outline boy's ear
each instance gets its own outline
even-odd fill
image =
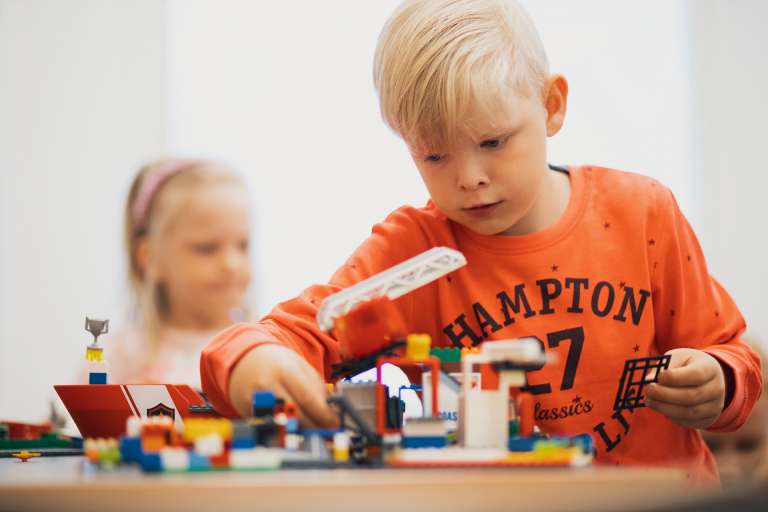
[[[559,132],[563,125],[567,108],[568,84],[566,78],[562,75],[552,75],[548,80],[545,89],[545,93],[544,102],[547,113],[547,120],[546,125],[548,137],[552,137]]]

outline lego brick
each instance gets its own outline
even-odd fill
[[[107,384],[107,374],[102,372],[100,373],[95,372],[91,372],[89,375],[89,384]]]
[[[142,471],[150,473],[162,472],[162,465],[161,458],[159,453],[144,453],[139,460],[140,468],[141,466]]]
[[[459,363],[461,359],[461,349],[452,347],[438,347],[430,349],[430,355],[437,357],[441,361],[441,365],[445,363]]]
[[[282,461],[281,452],[279,449],[258,447],[250,449],[233,449],[230,453],[230,468],[236,470],[272,470],[279,469]]]
[[[443,448],[447,446],[447,436],[403,436],[402,439],[401,444],[403,448]]]
[[[162,449],[159,453],[162,467],[164,471],[187,471],[189,468],[189,453],[186,449],[178,447],[167,447]]]
[[[254,416],[258,417],[266,414],[273,415],[277,400],[274,394],[270,391],[255,391],[252,396],[252,411]]]
[[[206,471],[210,469],[210,463],[207,457],[197,454],[193,452],[189,452],[189,471]]]
[[[121,437],[119,444],[122,460],[128,462],[138,462],[142,454],[142,443],[140,437]]]
[[[224,450],[224,442],[220,435],[216,433],[212,433],[204,436],[197,437],[194,442],[194,451],[199,455],[207,457],[214,457],[220,455]]]

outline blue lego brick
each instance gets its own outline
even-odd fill
[[[89,375],[89,384],[107,384],[107,373],[95,372],[90,372]]]
[[[512,452],[531,452],[536,442],[537,442],[541,439],[537,437],[511,437],[508,441],[508,450]]]
[[[573,444],[580,446],[585,454],[592,454],[595,452],[595,448],[594,441],[591,435],[587,433],[576,435],[570,438]]]
[[[210,463],[207,457],[205,457],[193,452],[189,452],[189,471],[206,471],[210,469]]]
[[[144,472],[153,473],[161,472],[163,468],[161,460],[159,453],[144,453],[139,460],[139,464]]]
[[[251,437],[236,437],[238,438],[233,438],[231,446],[232,449],[243,449],[254,448],[257,444],[255,438]]]
[[[402,448],[443,448],[447,446],[447,436],[403,436],[401,443]]]
[[[122,460],[128,462],[138,462],[143,454],[141,444],[141,438],[137,437],[121,437],[119,443],[119,447]]]
[[[288,419],[286,426],[286,432],[291,433],[298,433],[299,431],[299,423],[298,418],[293,418],[293,417]]]
[[[277,400],[274,394],[270,391],[255,391],[252,396],[252,407],[254,412],[268,410],[270,411],[274,409]]]

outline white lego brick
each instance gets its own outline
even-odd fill
[[[186,449],[179,447],[166,447],[161,449],[160,454],[161,464],[164,470],[169,471],[186,471],[189,467],[189,454]]]
[[[259,447],[248,449],[234,449],[230,451],[229,464],[231,469],[277,469],[281,466],[282,458],[280,449]]]
[[[472,391],[460,397],[459,426],[459,437],[462,445],[467,448],[489,448],[506,449],[508,434],[508,412],[509,406],[508,389],[494,391]]]
[[[413,418],[408,420],[403,427],[403,436],[434,437],[443,437],[447,435],[447,423],[444,419],[428,417],[429,418]]]
[[[142,419],[137,416],[132,415],[127,418],[126,423],[126,437],[140,437],[141,433]]]
[[[195,440],[194,451],[201,456],[210,457],[217,456],[222,454],[224,449],[224,442],[220,435],[213,433],[208,435],[199,437]]]

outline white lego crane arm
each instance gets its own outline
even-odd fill
[[[325,331],[329,331],[333,326],[333,319],[346,314],[357,305],[363,302],[384,296],[395,299],[435,280],[465,265],[466,260],[463,254],[456,250],[444,247],[436,247],[414,257],[328,297],[323,301],[316,316],[317,324]]]

